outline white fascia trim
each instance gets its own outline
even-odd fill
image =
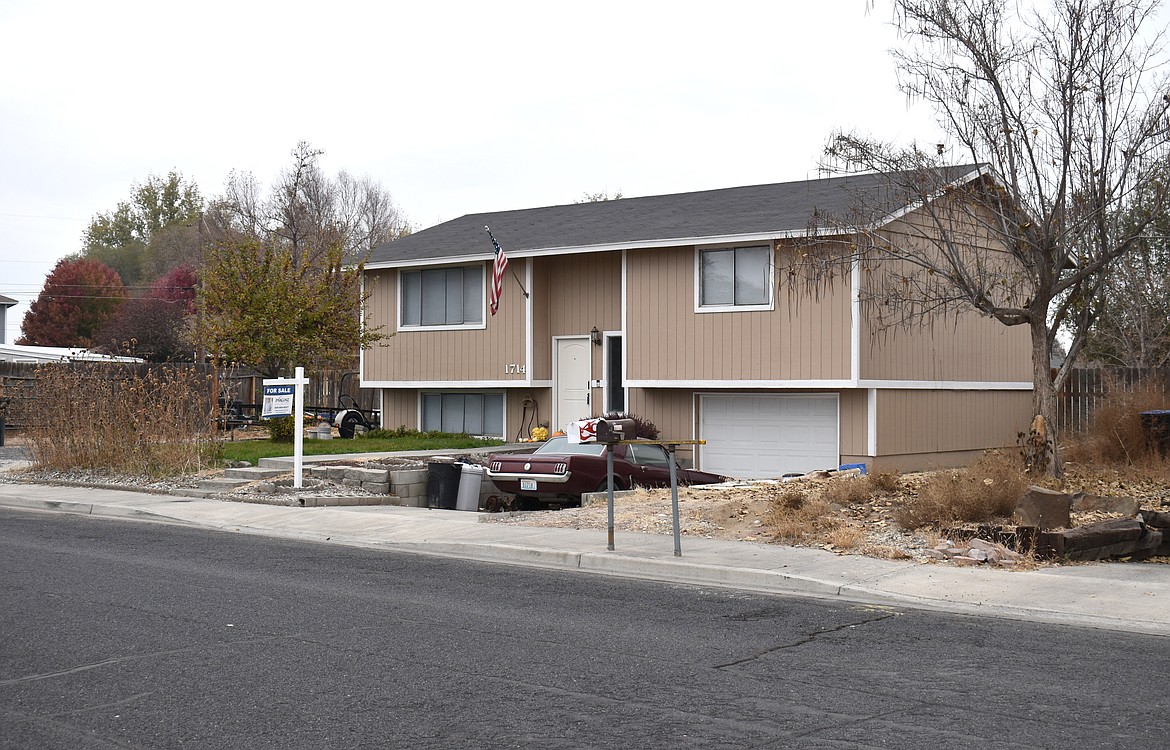
[[[522,380],[500,381],[364,381],[363,387],[397,390],[419,389],[424,390],[437,390],[441,389],[454,390],[511,389],[529,387],[550,387],[551,383],[547,381],[526,381]]]
[[[871,457],[877,457],[877,397],[878,391],[875,387],[867,390],[867,455]]]
[[[359,275],[359,298],[361,301],[359,305],[359,321],[360,329],[364,332],[366,327],[365,306],[366,295],[365,292],[365,274]],[[364,363],[365,359],[365,348],[359,348],[358,378],[359,388],[365,387],[364,375],[365,371]]]
[[[654,388],[743,389],[802,388],[831,389],[842,389],[854,387],[854,382],[849,380],[771,380],[767,381],[737,380],[630,380],[626,386],[633,388]]]
[[[703,388],[736,389],[806,388],[829,389],[851,389],[856,388],[906,390],[961,390],[970,391],[993,390],[1009,390],[1030,391],[1034,388],[1032,382],[938,381],[854,380],[827,380],[630,380],[627,385],[632,388]]]
[[[921,389],[930,390],[959,390],[974,391],[997,390],[1008,390],[1029,391],[1033,390],[1033,383],[1029,381],[917,381],[885,380],[858,380],[855,387],[894,390],[904,389],[909,390]]]
[[[752,242],[767,242],[785,239],[809,237],[808,229],[800,229],[771,232],[636,240],[595,245],[551,247],[519,251],[508,251],[508,258],[541,257],[645,249]],[[477,261],[492,261],[493,253],[476,253],[472,254],[428,259],[413,259],[367,263],[365,270],[377,270],[438,265],[453,265],[466,264]],[[842,230],[826,232],[826,234],[841,234]]]
[[[623,250],[621,257],[621,361],[622,368],[621,372],[623,396],[623,402],[628,413],[629,409],[629,386],[627,381],[628,355],[628,338],[627,333],[629,329],[628,324],[628,251]]]
[[[852,380],[858,381],[860,377],[861,355],[861,272],[859,260],[855,259],[851,265],[851,300],[850,304],[851,324],[851,349],[850,372]]]

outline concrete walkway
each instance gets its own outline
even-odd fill
[[[298,508],[82,487],[0,483],[0,507],[158,522],[304,541],[456,557],[464,559],[699,585],[721,586],[768,593],[799,595],[1127,631],[1170,636],[1170,565],[1131,563],[1098,563],[1018,571],[881,560],[814,549],[683,537],[681,557],[674,557],[672,537],[617,532],[614,551],[607,551],[607,531],[536,528],[490,522],[488,514],[385,506]]]

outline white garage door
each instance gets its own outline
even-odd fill
[[[704,470],[741,478],[779,477],[784,474],[837,467],[839,459],[838,424],[838,399],[836,395],[729,394],[700,396],[700,437],[707,442],[701,449],[701,466]]]

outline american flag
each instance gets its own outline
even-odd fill
[[[489,306],[492,317],[497,313],[502,292],[503,278],[508,264],[508,260],[504,251],[489,228],[484,226],[494,247],[495,255],[492,278],[489,294]]]

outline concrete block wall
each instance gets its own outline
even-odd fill
[[[429,472],[428,468],[395,470],[391,469],[343,466],[314,466],[306,469],[306,474],[311,477],[356,487],[368,492],[392,496],[382,503],[410,507],[428,507],[428,484]],[[480,486],[480,507],[485,507],[488,498],[494,495],[506,498],[508,494],[500,492],[485,475]]]

